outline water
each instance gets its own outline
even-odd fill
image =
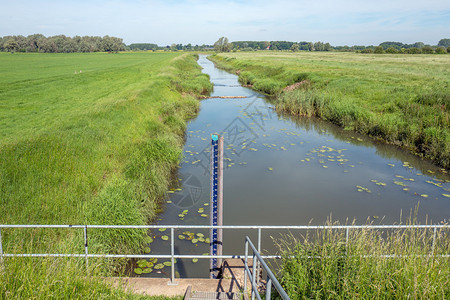
[[[225,155],[224,170],[224,225],[293,225],[322,224],[329,218],[344,223],[356,220],[356,224],[364,224],[369,221],[379,224],[398,224],[403,213],[403,221],[419,205],[417,221],[438,223],[450,219],[450,176],[445,171],[398,148],[340,128],[319,119],[284,116],[276,113],[266,98],[250,89],[239,86],[237,76],[215,68],[205,56],[200,56],[199,63],[215,85],[213,96],[248,96],[244,99],[203,99],[198,117],[190,122],[187,129],[183,160],[179,169],[179,183],[169,192],[164,211],[159,217],[158,224],[209,225],[209,196],[210,180],[209,175],[210,143],[211,133],[224,134]],[[224,231],[224,254],[243,254],[244,237],[247,233],[256,242],[256,232]],[[209,262],[205,259],[195,263],[189,260],[177,262],[177,271],[181,277],[208,277]],[[209,252],[208,243],[177,239],[183,231],[176,231],[176,254],[200,254]],[[170,253],[170,241],[161,241],[160,236],[170,234],[163,232],[154,232],[155,240],[150,246],[154,254]],[[274,232],[263,232],[263,249],[274,252],[271,236],[280,236]],[[147,276],[167,276],[170,271],[168,267]],[[207,237],[209,232],[201,232]]]

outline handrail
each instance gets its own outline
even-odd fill
[[[246,255],[220,255],[216,256],[206,255],[176,255],[174,252],[174,245],[175,241],[174,234],[174,229],[236,229],[257,230],[258,241],[256,250],[260,253],[261,251],[262,230],[308,230],[341,229],[346,230],[346,243],[348,243],[349,231],[357,229],[434,229],[432,249],[431,255],[434,255],[435,241],[436,233],[437,229],[450,229],[450,224],[430,225],[334,225],[278,226],[242,225],[225,225],[221,226],[203,225],[66,225],[44,224],[0,224],[0,262],[6,257],[84,257],[86,262],[86,266],[88,266],[88,258],[170,258],[172,263],[171,266],[171,282],[175,282],[175,266],[174,259],[193,258],[202,259],[221,258],[225,259],[230,258],[244,258]],[[162,228],[170,229],[171,241],[170,255],[140,254],[90,254],[88,246],[88,237],[87,233],[88,229],[157,229]],[[27,253],[23,254],[5,253],[2,240],[2,228],[66,228],[83,229],[84,237],[84,253],[39,253],[35,254]],[[282,257],[278,255],[258,255],[264,259],[278,259]],[[381,257],[402,257],[397,255],[390,255],[388,254]],[[445,254],[440,257],[450,257],[450,254]]]
[[[252,289],[251,296],[253,300],[256,295],[257,299],[261,300],[256,284],[256,277],[258,276],[259,272],[256,271],[256,267],[255,256],[258,260],[258,264],[260,264],[267,273],[266,294],[265,299],[271,299],[271,288],[273,284],[282,298],[290,300],[289,296],[287,294],[284,290],[281,285],[276,278],[261,256],[259,252],[255,247],[248,236],[246,236],[245,241],[245,260],[244,264],[245,268],[244,281],[244,293],[248,292],[247,291],[247,276],[249,276],[251,281]],[[248,246],[249,244],[253,252],[253,258],[252,262],[253,272],[250,272],[248,265]]]

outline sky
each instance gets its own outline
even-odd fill
[[[0,0],[0,36],[13,35],[27,35],[39,33],[49,36],[61,34],[68,36],[80,35],[101,36],[108,35],[122,38],[126,44],[143,42],[164,45],[175,43],[199,45],[212,44],[224,35],[231,41],[257,40],[262,41],[282,40],[291,41],[319,41],[328,42],[335,46],[340,45],[377,45],[385,41],[397,41],[405,43],[413,43],[419,41],[435,46],[441,38],[450,38],[450,0],[270,0],[220,0],[111,0]]]

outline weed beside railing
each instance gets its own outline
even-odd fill
[[[301,239],[292,235],[287,235],[277,241],[282,256],[280,276],[281,283],[292,299],[315,298],[354,298],[387,299],[407,298],[448,299],[450,295],[450,241],[448,228],[412,228],[402,228],[375,230],[368,228],[353,229],[349,231],[338,230],[331,228],[306,233]]]

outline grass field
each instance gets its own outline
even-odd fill
[[[266,94],[276,95],[275,106],[277,110],[297,115],[316,116],[330,121],[347,129],[370,135],[406,148],[419,155],[428,159],[445,168],[450,168],[450,55],[386,55],[327,52],[306,52],[294,53],[261,51],[254,53],[229,53],[213,56],[212,59],[219,67],[239,73],[240,82]],[[286,86],[303,81],[300,87],[291,91],[281,92]]]
[[[13,54],[0,52],[0,224],[146,224],[156,215],[159,201],[164,197],[174,171],[181,157],[186,121],[196,115],[200,104],[195,95],[207,94],[212,88],[208,77],[201,72],[194,55],[182,55],[175,53]],[[10,258],[0,271],[0,298],[33,298],[33,285],[42,287],[43,293],[36,298],[65,298],[80,285],[88,295],[97,288],[98,282],[91,284],[80,279],[84,271],[78,271],[78,263],[27,261]],[[2,230],[3,248],[4,252],[82,252],[82,233],[74,230]],[[141,251],[146,231],[130,230],[126,231],[91,232],[89,238],[91,251],[123,253]],[[58,277],[63,277],[72,272],[80,276],[61,283]],[[44,269],[51,270],[46,276],[33,276]],[[102,263],[102,269],[113,269]],[[99,288],[99,297],[103,297]]]

